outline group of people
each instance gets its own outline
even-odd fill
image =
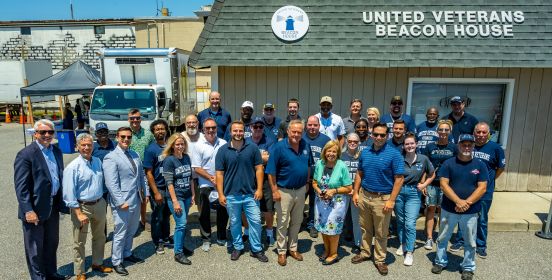
[[[192,250],[185,247],[187,215],[192,204],[198,204],[202,250],[208,252],[213,243],[230,248],[230,260],[238,261],[248,243],[250,256],[266,263],[265,247],[276,246],[278,264],[285,267],[288,255],[297,261],[304,260],[298,249],[298,236],[303,224],[313,239],[322,234],[324,249],[319,258],[323,266],[339,262],[338,248],[341,234],[353,242],[351,263],[358,264],[372,259],[380,275],[387,275],[386,254],[392,211],[396,218],[395,231],[400,244],[396,254],[404,257],[404,265],[412,266],[417,220],[425,196],[427,241],[424,248],[433,250],[435,218],[439,212],[441,222],[437,242],[437,253],[432,271],[439,274],[447,265],[447,246],[457,224],[458,231],[450,251],[464,249],[464,260],[461,265],[463,279],[471,279],[475,270],[475,255],[486,257],[487,220],[496,178],[501,174],[505,166],[504,153],[499,144],[490,141],[490,126],[464,111],[464,99],[457,96],[450,98],[452,112],[440,120],[437,108],[428,108],[426,121],[416,126],[413,119],[402,111],[402,97],[393,97],[387,114],[382,116],[377,108],[371,107],[362,115],[362,100],[351,100],[349,116],[343,118],[332,112],[332,97],[325,96],[320,99],[320,112],[303,120],[299,113],[299,99],[288,99],[287,117],[283,120],[277,117],[273,103],[266,103],[260,116],[254,117],[254,104],[250,101],[243,102],[237,121],[221,106],[221,93],[211,92],[209,97],[210,106],[197,114],[185,117],[185,132],[171,134],[167,122],[161,119],[153,121],[148,129],[141,127],[141,112],[135,108],[128,113],[129,126],[116,130],[116,143],[110,140],[106,123],[98,123],[95,128],[96,142],[90,134],[80,134],[77,138],[78,157],[65,168],[60,150],[51,144],[55,128],[49,120],[39,120],[34,125],[36,141],[19,152],[15,160],[15,185],[23,227],[27,264],[32,279],[67,279],[56,272],[56,252],[59,239],[59,213],[70,213],[73,225],[75,274],[79,280],[86,279],[84,250],[89,224],[92,236],[92,269],[106,273],[113,271],[128,276],[123,262],[140,263],[145,261],[132,253],[132,241],[136,232],[146,224],[145,212],[149,200],[151,211],[151,237],[157,254],[163,254],[166,247],[173,247],[175,262],[190,266]],[[106,215],[108,203],[113,215],[112,267],[103,263],[106,234]],[[212,241],[211,210],[216,210],[216,239]],[[176,223],[172,236],[169,223],[171,215]],[[308,214],[304,215],[304,206],[308,197]],[[264,217],[266,240],[262,239]]]

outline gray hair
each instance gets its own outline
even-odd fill
[[[347,140],[351,137],[356,137],[359,141],[360,139],[360,138],[357,133],[353,132],[352,132],[348,134],[347,134],[346,138]]]
[[[52,130],[55,130],[55,126],[53,122],[47,119],[40,119],[34,123],[33,128],[36,132],[37,131],[39,126],[41,125],[45,125],[49,126]]]
[[[76,138],[76,142],[78,146],[83,140],[85,140],[90,139],[93,143],[93,139],[92,135],[91,135],[87,133],[83,133],[79,134]]]

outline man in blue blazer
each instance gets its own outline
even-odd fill
[[[149,194],[144,179],[144,171],[141,160],[137,153],[129,149],[132,139],[132,130],[128,127],[122,127],[117,130],[117,139],[118,145],[113,151],[106,155],[103,161],[103,168],[105,183],[109,193],[109,201],[113,214],[114,223],[112,251],[112,261],[114,270],[119,274],[128,276],[128,272],[123,265],[123,260],[134,263],[141,263],[144,261],[132,254],[132,244],[134,235],[137,230],[140,217],[140,206],[142,201],[147,201]]]
[[[61,150],[51,144],[54,137],[54,124],[48,120],[38,120],[34,126],[34,132],[35,141],[20,151],[16,156],[14,164],[14,180],[15,190],[18,201],[18,216],[22,221],[26,259],[29,272],[31,279],[68,279],[69,277],[57,274],[57,261],[56,254],[59,241],[59,212],[68,213],[68,209],[63,205],[61,185],[64,165]]]

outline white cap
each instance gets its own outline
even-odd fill
[[[253,109],[254,107],[253,103],[250,101],[246,101],[242,103],[241,108],[249,107]]]

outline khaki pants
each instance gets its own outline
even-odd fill
[[[74,211],[71,211],[71,219],[73,223],[74,255],[74,265],[75,275],[86,273],[85,266],[85,246],[89,227],[91,228],[92,236],[92,264],[97,265],[103,265],[104,251],[106,237],[104,231],[106,220],[106,202],[102,197],[98,202],[93,205],[88,205],[80,204],[81,212],[85,214],[88,218],[90,227],[86,225],[81,228],[81,224],[78,219]]]
[[[391,215],[391,212],[384,214],[383,209],[385,202],[389,199],[390,195],[389,194],[381,195],[370,193],[361,189],[359,196],[359,208],[360,224],[362,235],[362,246],[361,254],[366,257],[370,257],[372,238],[375,238],[374,259],[374,263],[384,263],[385,261],[387,250],[387,240]]]
[[[297,251],[298,236],[303,218],[303,212],[305,201],[305,195],[306,187],[304,186],[298,189],[291,189],[279,188],[281,200],[275,202],[275,206],[277,223],[277,246],[278,254],[284,254],[288,249],[291,251]]]

